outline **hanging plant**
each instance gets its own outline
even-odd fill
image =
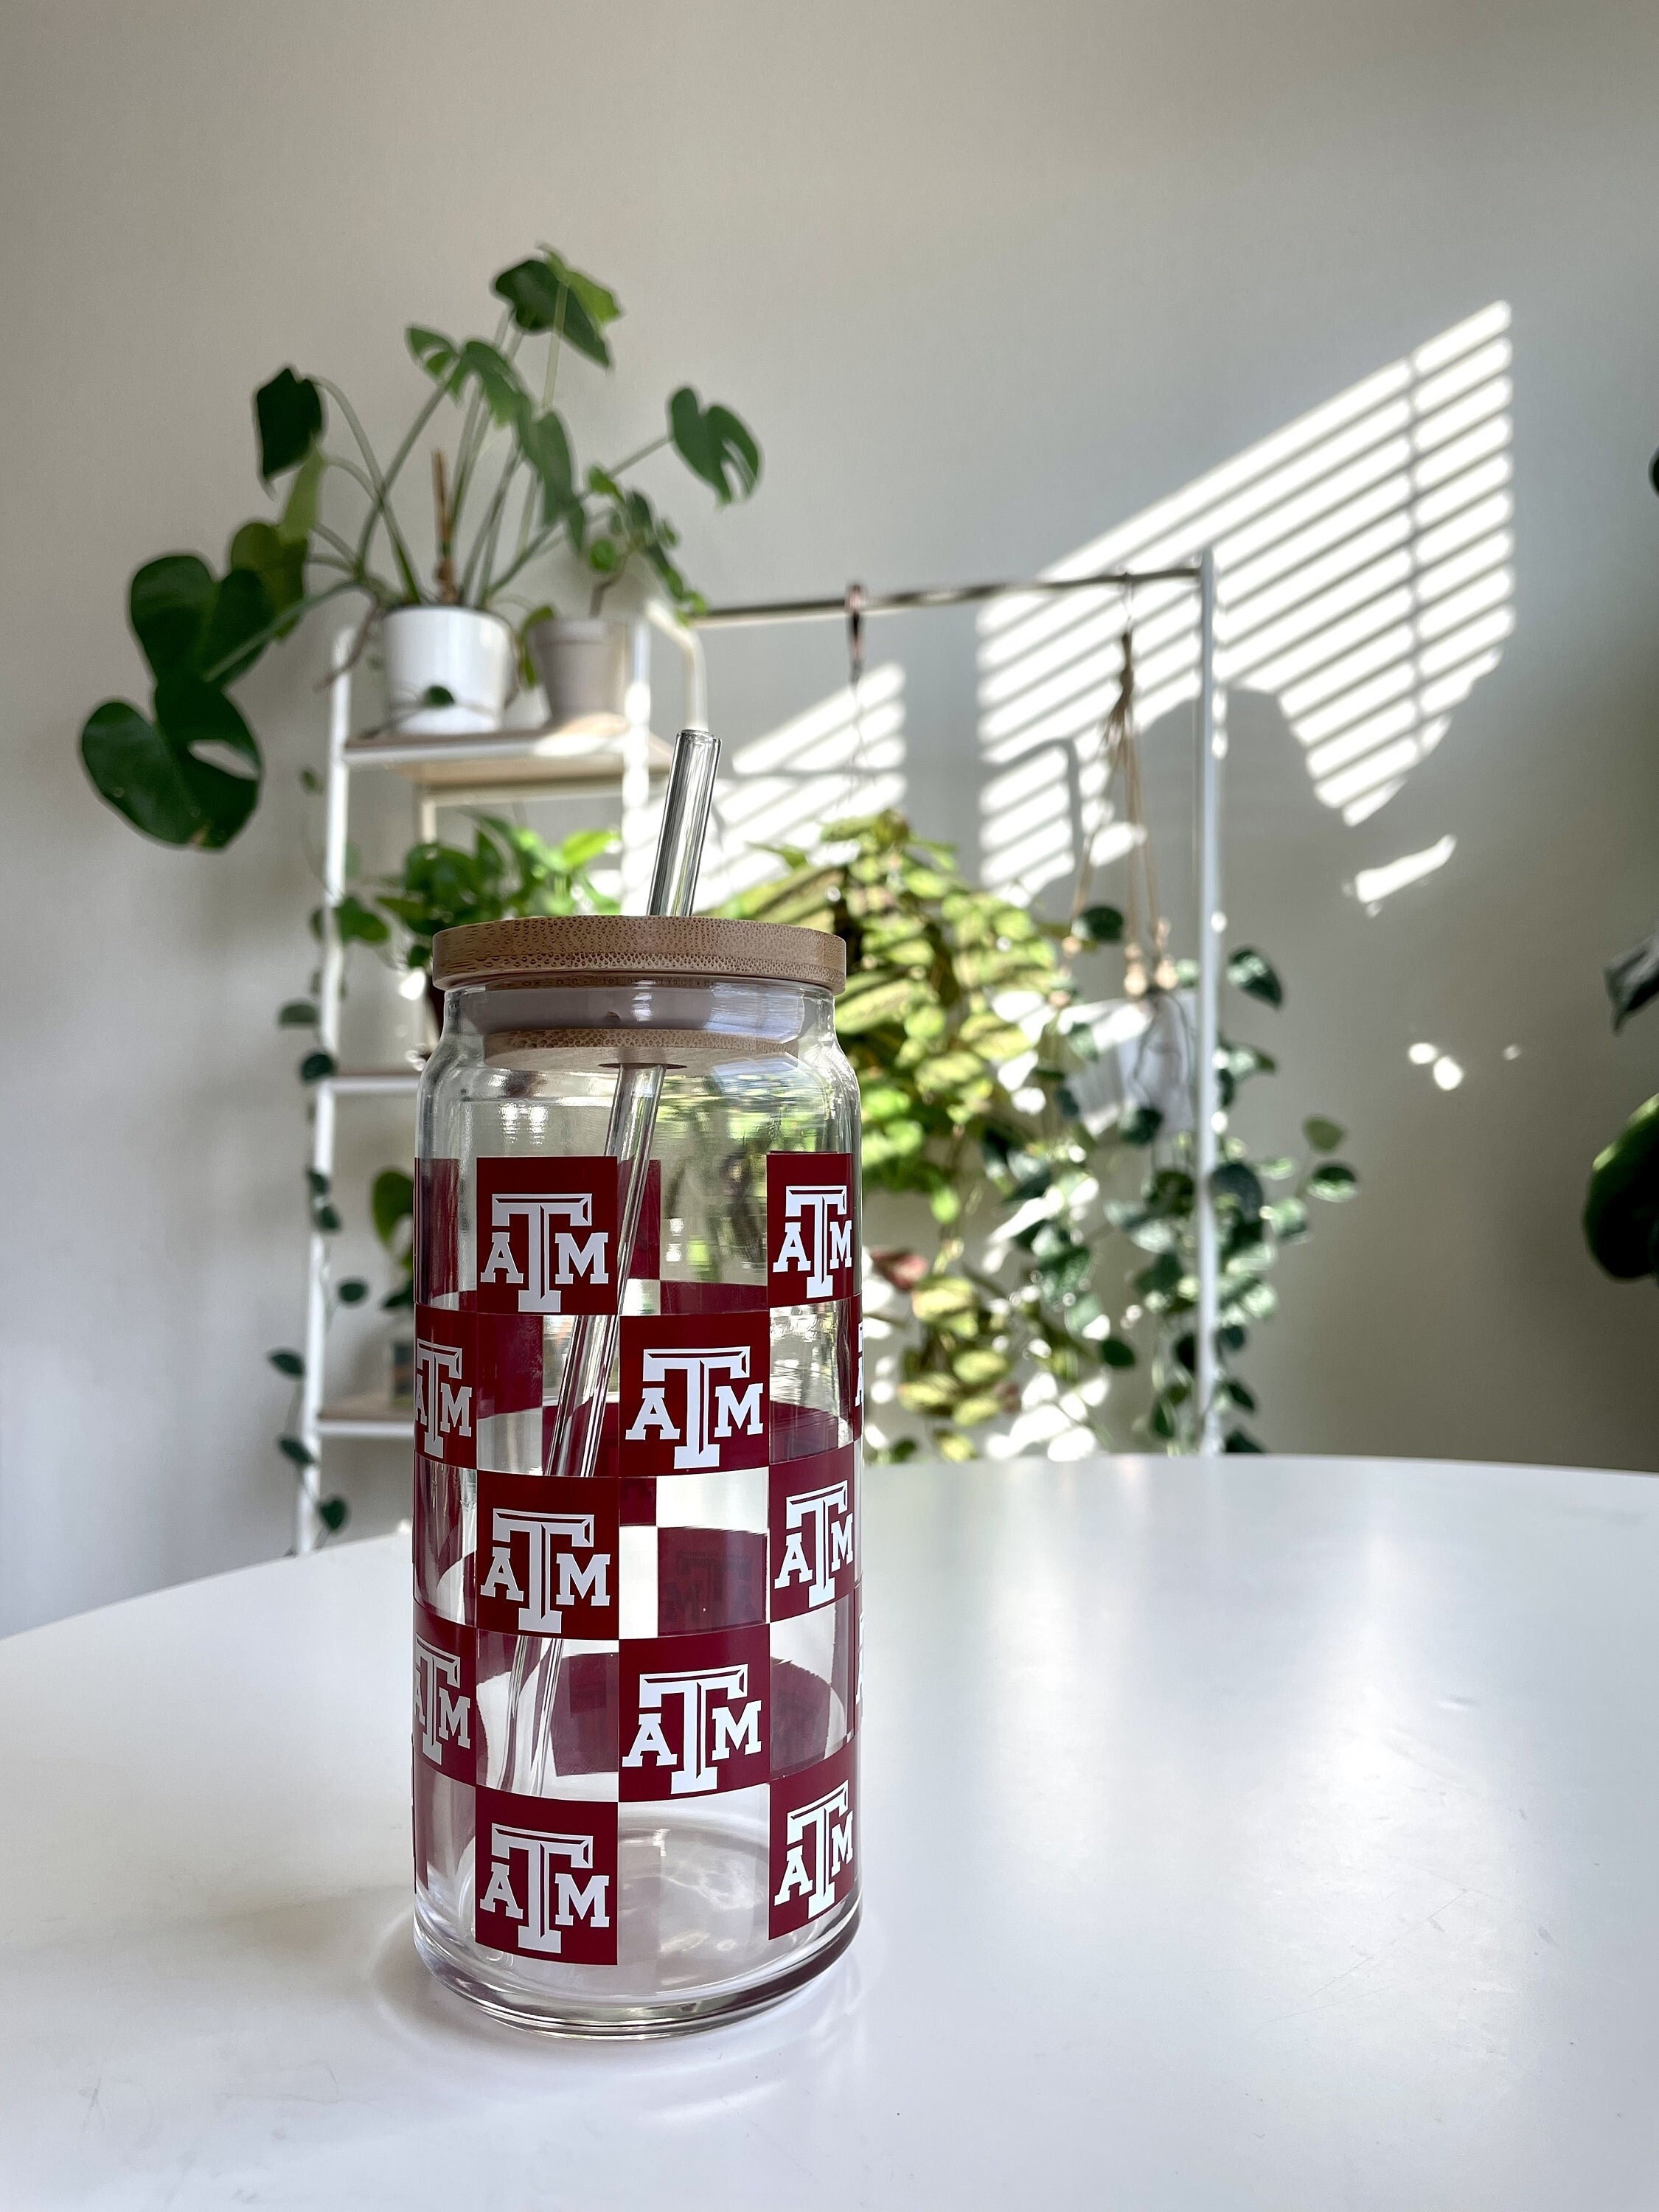
[[[1153,1391],[1135,1431],[1157,1449],[1196,1449],[1193,1322],[1196,1297],[1196,1197],[1190,1132],[1164,1129],[1158,1114],[1119,1096],[1101,1112],[1083,1103],[1102,1060],[1093,1012],[1077,1005],[1076,966],[1086,958],[1124,956],[1124,915],[1091,894],[1066,925],[1051,925],[964,880],[951,848],[916,837],[902,815],[893,812],[828,825],[815,848],[775,848],[785,872],[728,902],[728,914],[836,930],[848,946],[848,987],[837,1005],[837,1033],[860,1081],[865,1188],[925,1197],[939,1231],[931,1249],[875,1249],[868,1263],[904,1302],[895,1397],[922,1425],[929,1449],[951,1461],[975,1456],[984,1432],[1044,1400],[1108,1449],[1131,1441],[1110,1394],[1114,1375],[1146,1364]],[[1282,1251],[1308,1234],[1310,1201],[1337,1202],[1354,1194],[1357,1175],[1334,1155],[1343,1133],[1317,1115],[1304,1123],[1305,1157],[1253,1158],[1240,1139],[1225,1138],[1212,1188],[1222,1236],[1221,1356],[1231,1450],[1260,1449],[1240,1419],[1255,1404],[1232,1364],[1278,1302],[1272,1276]],[[1248,947],[1231,957],[1229,981],[1247,999],[1276,1008],[1285,995],[1276,969]],[[1256,1045],[1225,1038],[1219,1049],[1223,1103],[1276,1064]],[[1172,1001],[1196,979],[1190,965],[1171,961],[1158,982],[1166,949],[1153,960],[1143,994],[1152,1005]],[[872,1407],[871,1443],[874,1455],[905,1458],[921,1447],[915,1437],[884,1437]]]

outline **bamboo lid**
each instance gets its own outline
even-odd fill
[[[846,981],[845,947],[833,933],[795,926],[718,918],[598,915],[528,918],[456,927],[439,933],[434,940],[433,981],[442,988],[483,984],[549,984],[571,987],[644,979],[686,981],[778,981],[841,992]]]

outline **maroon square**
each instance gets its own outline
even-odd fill
[[[604,1156],[481,1158],[477,1167],[477,1302],[480,1311],[545,1315],[617,1312],[620,1286],[616,1262],[619,1213],[619,1169],[617,1160]]]
[[[665,1315],[724,1314],[765,1308],[769,1303],[762,1285],[739,1283],[711,1283],[667,1279],[659,1285],[659,1311]]]
[[[854,1450],[851,1445],[773,1466],[769,1477],[769,1513],[770,1615],[775,1620],[792,1618],[849,1594],[856,1580],[855,1534],[857,1522]]]
[[[855,1742],[849,1741],[832,1756],[772,1785],[770,1794],[770,1862],[769,1887],[769,1936],[774,1939],[808,1925],[851,1894],[856,1884],[857,1754]]]
[[[618,1916],[617,1811],[615,1804],[526,1797],[481,1787],[477,1796],[475,1937],[480,1945],[516,1955],[592,1965],[615,1965]]]
[[[618,1664],[616,1652],[565,1653],[559,1666],[554,1702],[552,1732],[556,1771],[562,1777],[613,1771],[617,1764],[617,1728]]]
[[[765,1621],[767,1615],[767,1540],[760,1532],[676,1525],[658,1528],[659,1633],[665,1637]]]
[[[619,1472],[625,1476],[763,1466],[769,1455],[769,1319],[764,1308],[724,1314],[623,1319],[621,1325]]]
[[[761,1626],[692,1635],[623,1641],[620,1651],[620,1795],[623,1802],[665,1800],[742,1789],[769,1778],[769,1633]]]
[[[432,1613],[417,1601],[414,1609],[414,1735],[417,1756],[453,1780],[471,1783],[475,1779],[479,1743],[472,1632]]]
[[[539,1316],[466,1313],[424,1304],[416,1307],[415,1358],[415,1419],[416,1449],[451,1465],[477,1465],[477,1423],[498,1414],[533,1410],[543,1399],[543,1325]]]
[[[414,1292],[416,1301],[429,1301],[459,1292],[459,1161],[453,1158],[426,1158],[416,1162],[413,1229]]]
[[[852,1297],[859,1260],[856,1195],[851,1153],[835,1152],[771,1152],[767,1158],[767,1237],[769,1299],[772,1306],[824,1303]]]
[[[623,1526],[654,1526],[657,1512],[657,1482],[654,1477],[629,1477],[620,1481],[620,1520]]]
[[[774,1399],[769,1407],[769,1456],[775,1464],[818,1455],[838,1448],[843,1442],[842,1424],[836,1413],[826,1408]]]
[[[618,1486],[613,1480],[504,1474],[483,1469],[478,1475],[477,1590],[477,1618],[480,1630],[500,1634],[605,1638],[617,1634]]]

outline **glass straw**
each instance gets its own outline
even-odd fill
[[[708,821],[720,750],[719,740],[705,729],[686,728],[677,737],[647,911],[651,915],[684,916],[691,910]],[[576,1316],[561,1376],[559,1395],[544,1465],[549,1474],[593,1475],[597,1463],[618,1328],[618,1314]],[[624,1163],[617,1266],[618,1306],[629,1279],[665,1070],[663,1063],[639,1065],[624,1060],[618,1071],[605,1145],[606,1154]]]

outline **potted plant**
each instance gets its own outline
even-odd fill
[[[598,890],[591,873],[595,864],[619,847],[618,834],[609,829],[579,830],[554,847],[527,828],[494,816],[476,816],[472,848],[433,842],[410,847],[398,875],[386,879],[372,907],[362,907],[356,933],[370,941],[386,942],[394,923],[404,935],[404,960],[408,971],[427,974],[426,993],[436,1028],[442,1026],[442,998],[429,982],[433,938],[446,927],[539,915],[615,913],[618,902]]]
[[[239,834],[258,801],[262,748],[229,692],[270,644],[291,635],[309,609],[349,595],[365,603],[359,651],[377,631],[387,676],[387,726],[401,734],[451,735],[499,725],[528,636],[551,696],[619,703],[621,660],[612,626],[592,631],[615,586],[633,574],[686,615],[702,604],[677,565],[678,531],[635,479],[642,465],[669,447],[723,506],[752,493],[761,472],[760,448],[738,416],[684,385],[671,396],[662,428],[612,464],[580,468],[555,393],[566,360],[611,368],[611,328],[623,313],[614,293],[545,246],[493,280],[501,312],[492,337],[459,339],[417,325],[405,332],[409,350],[430,387],[384,464],[347,396],[334,382],[284,368],[254,395],[259,475],[274,503],[232,534],[222,574],[195,553],[169,553],[139,568],[129,586],[129,620],[154,680],[149,715],[126,700],[106,700],[88,717],[80,739],[86,770],[103,797],[143,831],[167,843],[220,848]],[[410,463],[441,420],[452,430],[431,451],[432,556],[418,560],[402,501]],[[578,593],[580,629],[568,629],[550,592]]]
[[[389,1395],[394,1405],[412,1401],[414,1367],[414,1289],[415,1260],[413,1230],[415,1186],[412,1175],[404,1169],[387,1167],[376,1175],[370,1191],[370,1213],[375,1234],[396,1272],[398,1280],[380,1302],[380,1310],[395,1316],[388,1345]]]

